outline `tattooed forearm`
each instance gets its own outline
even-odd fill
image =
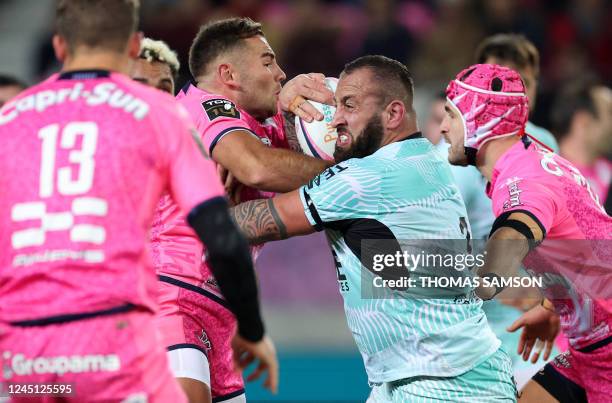
[[[292,113],[284,110],[283,115],[284,125],[284,129],[286,136],[288,142],[291,149],[298,152],[302,152],[302,149],[297,138],[295,126],[295,115]]]
[[[282,221],[271,199],[262,199],[242,203],[237,206],[230,209],[231,214],[240,229],[247,238],[250,243],[260,243],[272,240],[284,239],[287,238],[286,226]]]

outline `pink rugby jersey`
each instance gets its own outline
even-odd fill
[[[495,165],[487,191],[492,200],[495,217],[509,212],[522,210],[536,219],[546,234],[544,242],[528,255],[524,263],[531,275],[542,278],[544,295],[551,300],[560,316],[563,330],[573,348],[582,348],[611,336],[612,314],[610,294],[612,290],[612,219],[604,211],[589,183],[573,165],[558,155],[539,148],[533,143],[526,148],[525,142],[520,141],[504,154]]]
[[[187,226],[184,216],[169,197],[163,197],[159,204],[152,231],[153,255],[157,271],[160,276],[168,276],[208,290],[220,295],[210,269],[203,259],[203,249],[191,228]],[[207,151],[210,155],[217,143],[225,136],[237,130],[245,130],[260,139],[265,145],[277,148],[289,148],[283,128],[283,118],[281,112],[262,123],[222,96],[205,92],[190,83],[183,88],[177,96],[178,101],[187,109]],[[238,196],[241,201],[273,197],[274,193],[261,191],[243,185]],[[262,246],[255,246],[251,248],[254,261]]]
[[[157,279],[149,257],[148,238],[153,215],[162,192],[168,190],[183,211],[189,211],[203,201],[223,195],[223,189],[216,176],[214,164],[203,156],[187,112],[170,96],[135,82],[122,74],[88,70],[55,75],[9,102],[0,111],[0,223],[0,321],[17,322],[74,314],[89,313],[125,306],[137,306],[153,312],[156,306]]]

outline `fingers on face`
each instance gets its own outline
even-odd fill
[[[308,99],[321,103],[325,103],[328,104],[333,103],[333,92],[326,86],[324,82],[318,82],[312,80],[304,83],[301,89],[302,95]]]
[[[321,114],[308,102],[301,96],[297,96],[291,103],[289,109],[292,113],[298,116],[302,119],[308,122],[312,122],[313,118],[318,117],[316,116]]]
[[[302,105],[306,100],[303,96],[299,95],[297,95],[290,103],[288,108],[290,112],[291,112],[297,115],[299,114],[299,110]]]
[[[309,73],[305,75],[311,80],[319,82],[324,83],[325,79],[325,75],[320,73]]]
[[[306,101],[299,106],[299,110],[307,117],[307,121],[311,122],[313,118],[317,120],[322,120],[323,116],[310,102]]]

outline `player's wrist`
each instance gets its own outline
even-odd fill
[[[263,323],[261,317],[258,312],[256,315],[250,314],[241,316],[238,320],[238,334],[244,339],[250,342],[254,343],[259,342],[263,340],[265,335],[265,331]]]
[[[545,298],[543,298],[540,303],[540,307],[541,306],[545,309],[554,313],[556,313],[553,305],[552,302]]]

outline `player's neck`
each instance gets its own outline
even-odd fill
[[[402,140],[418,132],[418,127],[416,122],[407,122],[403,124],[395,130],[387,132],[384,136],[381,142],[381,147],[385,146],[392,143]]]
[[[494,168],[500,158],[504,154],[521,139],[515,136],[510,136],[492,140],[484,144],[477,154],[476,163],[477,168],[486,179],[490,181],[491,179]]]
[[[129,69],[129,59],[126,55],[122,54],[106,52],[82,52],[66,58],[63,65],[62,71],[89,70],[106,70],[126,74]]]
[[[575,137],[570,137],[568,136],[566,140],[562,141],[560,145],[560,154],[569,161],[579,166],[588,167],[594,164],[597,159],[597,153],[590,153],[584,141],[574,140]]]
[[[215,80],[204,76],[196,78],[196,87],[200,89],[209,93],[221,95],[233,102],[236,103],[232,93],[223,86],[218,84]]]

